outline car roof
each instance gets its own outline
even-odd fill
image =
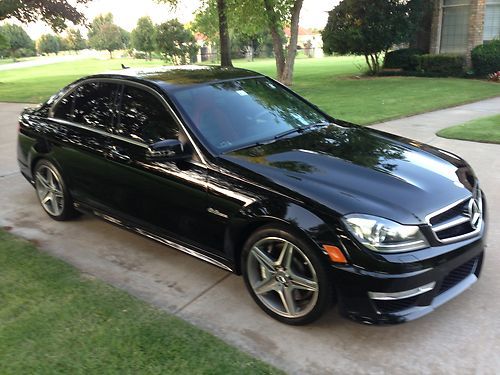
[[[152,68],[127,68],[94,75],[86,78],[115,78],[132,80],[137,81],[145,81],[152,82],[160,86],[167,91],[169,91],[177,88],[209,83],[214,83],[222,81],[253,77],[263,77],[260,73],[249,70],[237,68],[226,68],[218,66],[196,65],[187,65],[183,66],[167,66]]]

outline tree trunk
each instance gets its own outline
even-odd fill
[[[295,59],[297,51],[298,33],[300,11],[301,11],[303,0],[295,0],[292,10],[291,24],[290,29],[290,41],[287,49],[287,53],[284,70],[280,79],[281,82],[286,85],[291,85],[292,83]]]
[[[271,0],[264,0],[264,3],[267,15],[268,25],[272,37],[273,43],[273,49],[275,57],[277,73],[278,80],[281,80],[285,67],[285,60],[282,41],[280,35],[279,30],[279,26],[278,17],[275,11]]]
[[[372,56],[366,53],[364,54],[365,60],[369,69],[370,74],[374,75],[373,74],[373,70],[369,57],[370,57]]]
[[[110,55],[110,59],[114,58],[112,56],[112,50],[108,50],[108,51]]]
[[[232,67],[231,55],[230,46],[230,42],[228,28],[226,13],[226,5],[225,0],[217,0],[217,7],[219,23],[220,44],[221,62],[221,67]]]

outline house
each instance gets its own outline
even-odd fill
[[[323,57],[323,43],[321,34],[319,30],[308,28],[306,28],[299,26],[298,31],[298,37],[297,44],[298,48],[303,50],[310,57]],[[284,33],[289,41],[291,34],[290,27],[284,28]]]
[[[487,42],[496,38],[500,38],[500,0],[434,0],[430,32],[430,41],[429,51],[431,54],[450,53],[456,53],[465,54],[468,60],[470,57],[470,52],[476,46]]]

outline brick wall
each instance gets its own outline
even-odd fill
[[[470,53],[474,47],[483,43],[484,16],[485,12],[485,4],[486,0],[471,0],[471,8],[469,20],[468,40],[466,53],[466,57],[467,65],[470,66],[471,64],[470,57]]]

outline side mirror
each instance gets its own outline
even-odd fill
[[[148,150],[146,152],[146,156],[149,160],[164,161],[172,161],[186,159],[191,157],[191,153],[185,150],[184,146],[182,142],[176,139],[167,139],[155,143],[148,146]]]

